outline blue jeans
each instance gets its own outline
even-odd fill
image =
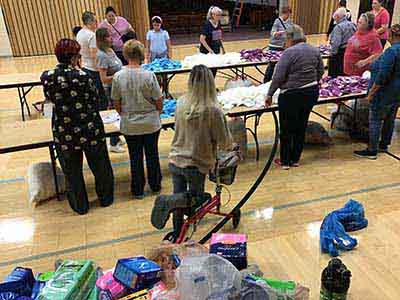
[[[169,167],[170,173],[172,174],[173,188],[174,194],[184,193],[189,192],[193,196],[198,196],[203,194],[205,189],[205,181],[206,175],[200,172],[197,167],[180,168],[170,162]],[[181,209],[174,212],[173,217],[174,232],[175,238],[178,238],[184,221],[184,213]]]
[[[105,94],[105,96],[107,100],[107,108],[103,110],[107,110],[109,104],[113,107],[112,103],[111,94],[112,87],[110,86],[104,88]],[[115,135],[110,137],[110,145],[113,146],[117,146],[120,141],[121,141],[120,137]]]
[[[378,144],[381,148],[385,148],[390,145],[394,129],[395,121],[397,113],[399,107],[399,103],[388,105],[379,108],[375,108],[371,107],[369,115],[369,151],[378,151]]]

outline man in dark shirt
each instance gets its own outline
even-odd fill
[[[53,103],[52,129],[55,143],[61,166],[67,181],[67,195],[71,208],[79,214],[86,214],[89,209],[89,204],[82,169],[84,152],[90,168],[95,176],[96,190],[102,206],[110,206],[113,201],[113,186],[114,182],[113,173],[107,150],[103,123],[98,110],[98,93],[93,80],[88,74],[78,68],[80,59],[80,46],[76,41],[68,39],[61,39],[56,46],[55,53],[59,63],[54,70],[45,71],[41,77],[44,88],[45,97]]]

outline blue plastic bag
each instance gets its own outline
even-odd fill
[[[339,250],[349,251],[353,249],[357,246],[357,240],[349,235],[346,231],[354,231],[362,229],[368,226],[368,221],[365,217],[364,208],[359,202],[350,199],[343,208],[332,212],[326,216],[321,226],[320,233],[320,245],[322,253],[328,253],[333,257],[339,256]]]
[[[167,70],[174,70],[181,69],[182,65],[180,61],[177,61],[166,58],[157,58],[159,59],[155,59],[152,63],[142,65],[142,68],[149,71],[156,72]]]

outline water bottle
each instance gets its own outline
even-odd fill
[[[340,259],[334,258],[336,259],[332,259],[322,273],[321,278],[321,283],[320,300],[347,300],[347,295],[350,285],[351,272],[347,268]]]

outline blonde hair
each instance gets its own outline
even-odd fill
[[[204,65],[198,65],[193,67],[189,78],[187,99],[190,105],[190,116],[199,113],[203,113],[210,108],[218,106],[217,96],[214,76],[213,75],[209,68]]]
[[[129,40],[124,44],[123,53],[124,56],[126,60],[134,60],[143,63],[145,57],[144,53],[145,49],[143,44],[140,42],[136,40]]]
[[[221,13],[222,15],[222,9],[216,6],[211,6],[209,9],[208,13],[207,14],[207,20],[209,20],[213,19],[213,14]]]

